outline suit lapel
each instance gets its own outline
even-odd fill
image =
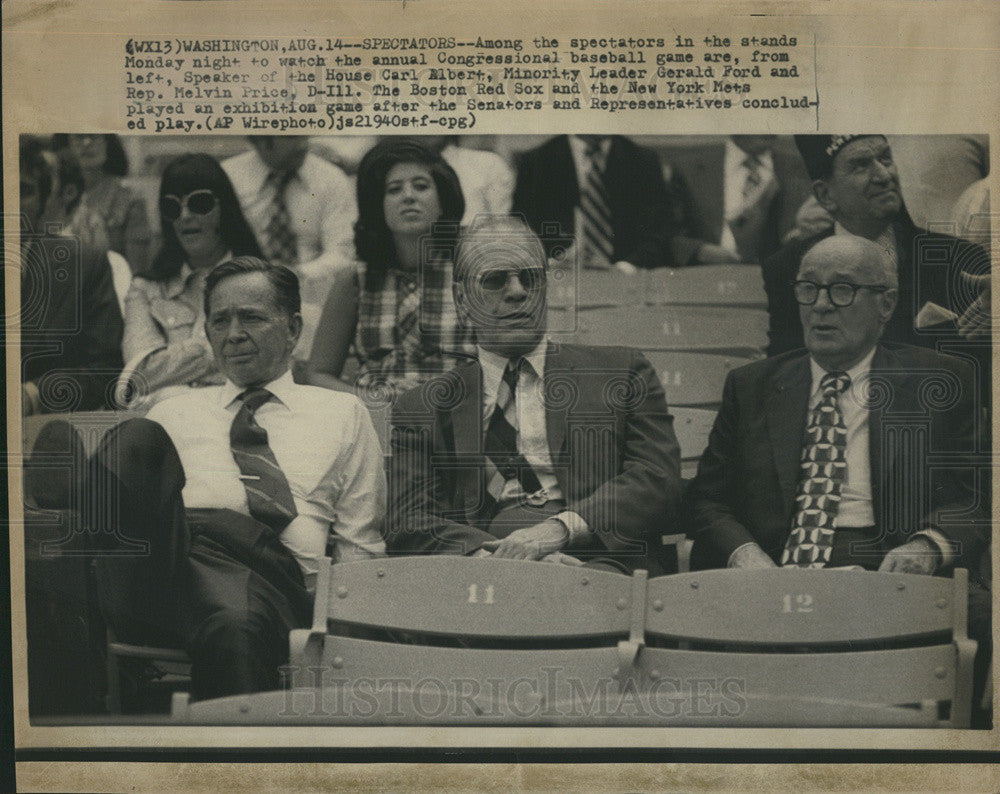
[[[456,498],[464,505],[470,524],[481,501],[480,485],[483,451],[482,424],[482,370],[478,362],[455,369],[461,379],[463,399],[449,412],[454,438],[454,450],[458,472],[456,476]]]
[[[552,377],[565,377],[567,372],[573,369],[571,357],[550,342],[547,345],[543,391],[545,399],[546,432],[550,453],[555,460],[563,450],[565,443],[570,401],[558,400],[562,389],[554,386],[551,393],[555,399],[550,399],[550,386]],[[563,467],[556,465],[557,477]],[[560,482],[565,490],[564,484]]]
[[[877,401],[870,407],[868,420],[869,456],[873,510],[877,527],[885,528],[886,506],[883,499],[884,493],[883,484],[888,474],[895,467],[895,455],[892,460],[885,460],[886,451],[882,446],[882,430],[885,425],[886,404],[882,401]],[[872,390],[876,394],[886,392],[890,395],[890,401],[913,393],[906,381],[906,373],[898,367],[896,357],[892,352],[879,345],[872,360],[871,370],[873,375],[886,382]],[[898,411],[899,407],[893,409]]]
[[[786,516],[791,515],[798,483],[802,442],[806,423],[811,377],[808,356],[802,356],[786,364],[775,376],[775,387],[767,408],[767,424],[773,458],[777,472]]]

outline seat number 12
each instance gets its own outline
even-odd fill
[[[813,612],[813,597],[808,594],[798,594],[793,596],[792,594],[785,594],[783,597],[783,612],[786,613],[796,612],[801,613]]]

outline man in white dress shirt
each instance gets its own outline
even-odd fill
[[[308,136],[248,136],[252,149],[223,161],[222,166],[232,182],[244,213],[269,261],[287,266],[296,272],[301,281],[304,325],[303,336],[296,354],[297,359],[307,357],[320,311],[335,272],[354,263],[353,228],[357,215],[353,183],[340,169],[308,151]]]
[[[141,614],[140,623],[167,623],[191,654],[194,696],[204,698],[277,688],[279,666],[287,660],[289,630],[309,623],[316,575],[322,557],[329,553],[337,560],[362,559],[385,554],[380,532],[384,512],[385,485],[381,450],[366,409],[353,395],[294,384],[288,367],[301,329],[297,278],[289,269],[250,257],[239,257],[216,266],[207,276],[205,296],[206,333],[227,383],[182,394],[156,405],[147,418],[125,422],[107,435],[95,459],[96,470],[113,485],[120,511],[120,534],[149,543],[149,555],[112,568],[127,592],[114,593],[123,614]],[[177,599],[176,612],[163,608]]]

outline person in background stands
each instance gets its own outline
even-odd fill
[[[125,300],[125,334],[122,348],[126,364],[118,389],[118,401],[136,409],[147,408],[162,398],[191,387],[220,384],[223,380],[204,330],[203,297],[205,275],[214,265],[240,255],[261,256],[257,240],[242,213],[230,181],[215,159],[205,154],[189,154],[171,161],[164,170],[158,195],[163,242],[148,272],[135,276]]]
[[[694,151],[680,153],[671,164],[672,178],[667,182],[684,206],[683,226],[694,237],[718,244],[738,257],[741,262],[758,264],[772,255],[795,229],[797,212],[811,193],[811,184],[791,136],[759,135],[732,135],[722,144],[692,147]]]
[[[656,152],[639,146],[623,136],[560,135],[521,156],[511,212],[524,218],[544,243],[547,256],[578,261],[584,266],[597,269],[615,267],[629,273],[638,268],[677,267],[695,264],[738,262],[737,256],[717,245],[685,236],[678,225],[679,208],[673,206]]]
[[[792,286],[803,256],[815,243],[832,235],[863,237],[881,246],[898,278],[898,297],[894,314],[888,319],[883,335],[885,340],[932,347],[972,337],[977,330],[988,334],[989,306],[976,299],[985,295],[982,276],[989,273],[989,255],[980,247],[944,234],[921,230],[913,224],[903,205],[897,171],[888,141],[881,135],[803,135],[795,137],[810,175],[817,200],[834,217],[835,224],[810,238],[789,243],[764,264],[763,271],[770,318],[768,356],[802,347],[803,335]],[[988,383],[989,355],[982,355],[980,383]]]
[[[145,272],[149,264],[151,235],[145,204],[141,197],[123,183],[122,178],[128,174],[128,161],[120,137],[113,134],[58,134],[53,137],[53,146],[57,151],[64,148],[72,152],[80,164],[84,175],[85,189],[78,208],[74,215],[74,225],[86,226],[96,221],[104,228],[110,249],[123,256],[135,273]]]
[[[37,139],[23,135],[19,145],[21,308],[20,321],[22,414],[26,415],[74,410],[94,410],[110,407],[114,384],[122,368],[122,320],[106,252],[47,230],[52,225],[63,226],[69,219],[68,195],[60,185],[57,157]]]
[[[299,276],[302,286],[304,330],[295,358],[307,360],[326,295],[335,277],[353,267],[352,226],[357,214],[351,182],[339,168],[308,151],[309,141],[306,136],[249,136],[250,150],[225,160],[222,165],[232,182],[244,212],[268,260],[291,267]]]
[[[354,388],[340,377],[353,342],[362,366],[357,384],[365,388],[386,384],[396,389],[407,388],[456,364],[455,354],[472,352],[470,334],[456,313],[451,290],[453,241],[466,205],[457,175],[446,162],[415,139],[387,138],[367,153],[360,166],[357,181],[358,219],[355,230],[355,252],[366,268],[360,280],[352,273],[337,278],[327,297],[306,375],[310,383],[331,388]]]

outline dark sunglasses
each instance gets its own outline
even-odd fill
[[[540,289],[546,283],[546,273],[544,268],[520,268],[518,269],[495,269],[478,276],[476,282],[479,287],[486,291],[495,292],[503,290],[509,282],[511,276],[516,276],[523,289],[530,292]]]
[[[209,189],[199,189],[191,192],[181,199],[174,195],[166,195],[161,198],[159,206],[162,217],[169,221],[175,221],[181,217],[185,205],[192,214],[203,215],[210,213],[218,204],[218,200],[215,194]]]

